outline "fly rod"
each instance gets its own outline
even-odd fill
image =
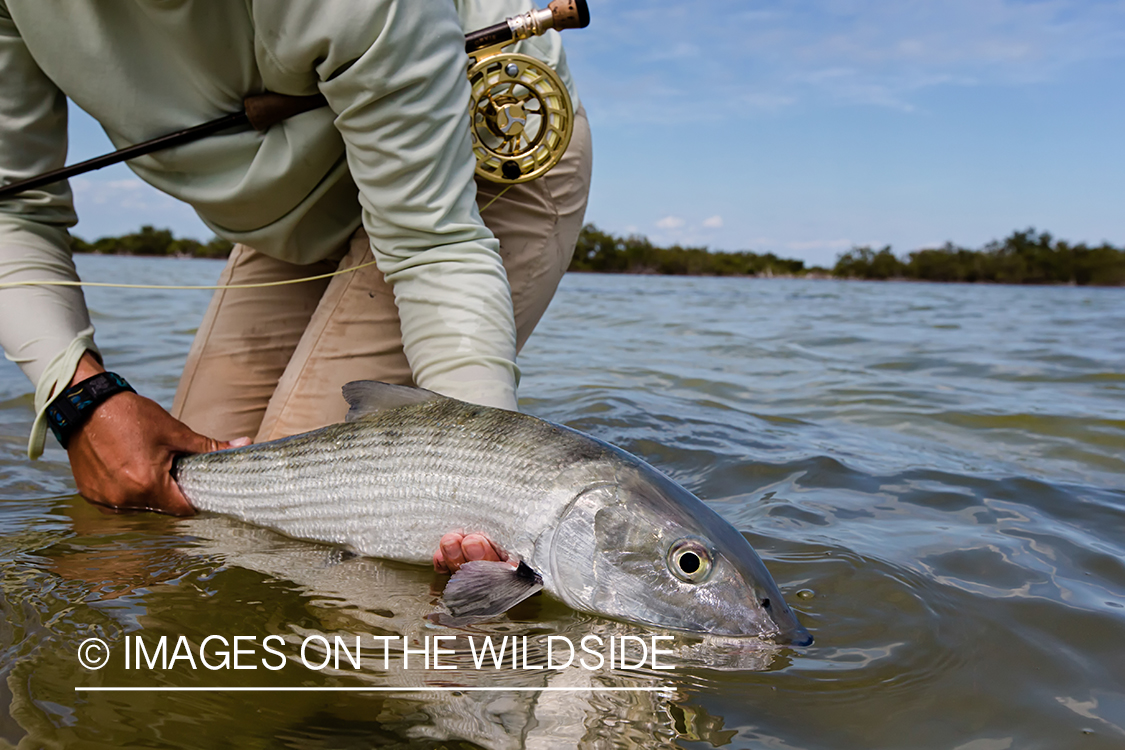
[[[295,96],[267,92],[245,97],[243,110],[182,130],[140,143],[69,166],[0,187],[0,200],[111,165],[198,140],[234,128],[248,125],[261,132],[295,115],[326,106],[327,102],[323,95]],[[511,17],[496,25],[466,34],[465,50],[470,55],[542,34],[551,29],[585,28],[590,22],[587,0],[553,0],[547,7]]]

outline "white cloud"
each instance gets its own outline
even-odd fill
[[[702,225],[706,228],[717,229],[723,227],[723,219],[721,215],[714,215],[704,220]]]
[[[666,216],[656,222],[656,227],[663,230],[672,230],[682,228],[685,224],[684,219],[674,216]]]

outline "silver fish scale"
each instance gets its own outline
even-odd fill
[[[347,545],[361,554],[420,563],[427,562],[442,534],[452,530],[481,531],[520,554],[530,554],[533,530],[542,528],[562,511],[556,479],[563,470],[582,462],[603,460],[612,448],[571,430],[518,413],[482,408],[447,398],[383,411],[346,423],[260,445],[183,458],[177,462],[176,477],[186,497],[198,509],[224,513],[295,537]]]

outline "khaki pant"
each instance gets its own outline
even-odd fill
[[[340,388],[351,380],[371,379],[410,385],[413,378],[402,347],[399,318],[391,288],[375,266],[327,279],[277,287],[217,290],[193,342],[171,413],[199,433],[224,441],[246,435],[260,443],[342,421],[347,410]],[[504,187],[478,180],[478,203],[485,223],[499,240],[501,256],[511,285],[517,333],[517,349],[522,347],[545,311],[572,256],[585,211],[591,175],[591,140],[585,113],[579,110],[571,143],[561,162],[544,177],[513,187],[489,206]],[[299,266],[275,260],[243,245],[235,245],[219,284],[248,284],[306,277],[362,264],[374,259],[362,227],[352,239],[342,260]]]

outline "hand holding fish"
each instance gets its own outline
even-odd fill
[[[170,471],[176,455],[211,452],[250,444],[249,437],[223,442],[198,434],[174,418],[154,401],[132,392],[121,392],[109,398],[94,411],[87,422],[74,432],[67,444],[68,456],[79,493],[92,503],[116,509],[147,509],[180,516],[192,515],[195,511],[172,478]],[[78,382],[105,370],[92,354],[85,353],[72,382]]]
[[[510,557],[507,552],[497,546],[483,534],[474,533],[450,532],[441,537],[438,550],[433,555],[433,565],[436,572],[443,573],[456,573],[465,562],[477,561],[510,562]]]

